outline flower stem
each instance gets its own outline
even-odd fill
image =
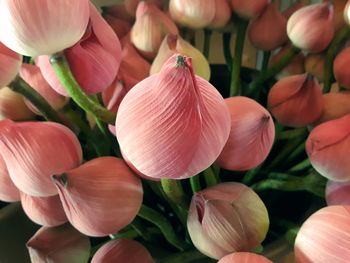
[[[178,262],[185,263],[190,263],[196,261],[196,262],[200,260],[206,259],[207,257],[199,252],[198,250],[192,250],[194,251],[190,251],[174,254],[165,258],[159,260],[159,263],[180,263]],[[204,261],[207,262],[216,262],[214,261]]]
[[[115,113],[109,111],[105,108],[95,102],[85,94],[73,76],[67,61],[63,54],[57,54],[50,57],[50,62],[56,74],[61,83],[65,88],[67,92],[78,105],[87,112],[91,113],[93,115],[97,118],[107,123],[114,124],[115,120]]]
[[[224,57],[225,57],[226,64],[228,68],[228,71],[231,72],[232,68],[232,63],[233,59],[232,58],[230,42],[231,40],[231,33],[229,32],[224,32],[222,36]]]
[[[183,208],[187,208],[187,198],[185,193],[179,180],[163,179],[161,181],[161,185],[164,192],[169,199],[177,205]]]
[[[203,54],[208,60],[209,58],[210,44],[212,33],[212,31],[208,29],[204,29],[204,41]]]
[[[311,167],[311,164],[309,159],[305,159],[305,160],[298,164],[292,167],[289,171],[291,172],[295,172],[303,170],[307,168]]]
[[[271,51],[264,51],[263,54],[263,60],[261,70],[264,71],[268,68],[268,66],[271,54]]]
[[[214,171],[212,167],[211,166],[204,170],[203,173],[207,188],[208,187],[213,186],[219,183],[220,180],[217,175]]]
[[[199,179],[200,174],[193,176],[189,179],[190,181],[191,188],[193,193],[195,193],[201,191],[200,177]]]
[[[304,135],[307,130],[306,128],[297,128],[299,129],[295,129],[284,131],[279,133],[277,137],[278,140],[282,140],[291,139]]]

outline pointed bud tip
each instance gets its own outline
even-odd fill
[[[63,186],[65,189],[68,185],[68,178],[67,174],[64,174],[60,175],[53,175],[52,178],[53,182],[58,185]]]

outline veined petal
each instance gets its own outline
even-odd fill
[[[15,202],[20,200],[20,193],[18,189],[13,183],[10,177],[9,176],[8,171],[6,165],[0,154],[0,199],[1,201],[10,202]]]

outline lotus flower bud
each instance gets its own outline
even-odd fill
[[[164,39],[159,50],[158,54],[154,60],[151,67],[150,73],[154,74],[159,72],[166,61],[172,56],[177,53],[186,56],[191,57],[193,65],[194,73],[199,76],[207,80],[211,79],[210,78],[210,68],[209,64],[207,60],[201,52],[179,36],[175,35],[167,35]]]
[[[63,207],[70,223],[81,232],[90,236],[104,236],[115,233],[132,222],[141,207],[143,196],[143,192],[141,182],[129,169],[123,160],[112,157],[101,157],[87,162],[76,169],[71,170],[60,176],[54,176],[53,179],[58,190]]]
[[[10,177],[9,176],[8,171],[6,165],[0,154],[0,199],[1,201],[10,202],[15,202],[20,200],[20,193],[16,186],[13,183]]]
[[[308,0],[297,0],[297,1],[284,11],[283,12],[284,17],[287,19],[289,19],[292,14],[293,14],[300,9],[303,8]]]
[[[339,205],[350,205],[350,182],[339,182],[331,181],[329,180],[326,187],[326,191],[325,195],[326,201],[328,206]]]
[[[348,1],[347,4],[345,6],[343,16],[344,14],[344,19],[347,24],[350,25],[350,4]]]
[[[228,110],[223,99],[216,89],[208,82],[193,74],[191,59],[178,55],[174,55],[166,63],[159,74],[152,75],[139,83],[128,92],[120,105],[116,121],[116,132],[123,156],[128,163],[135,171],[148,177],[176,179],[188,178],[209,167],[215,160],[222,150],[228,138],[230,130],[230,118]]]
[[[281,124],[293,127],[303,127],[317,120],[321,115],[323,106],[322,91],[320,86],[316,80],[311,76],[306,74],[298,75],[287,77],[278,81],[271,89],[268,95],[268,107],[274,116]]]
[[[240,183],[222,183],[196,193],[192,197],[187,224],[189,234],[195,247],[202,253],[214,259],[219,259],[228,254],[233,252],[249,250],[259,245],[265,239],[269,224],[268,212],[264,204],[256,193],[246,186]]]
[[[309,54],[306,56],[305,63],[305,71],[310,74],[317,78],[321,83],[322,81],[323,83],[325,74],[324,72],[325,70],[326,58],[324,54]]]
[[[348,48],[343,49],[336,57],[334,61],[333,68],[334,76],[339,85],[345,88],[350,89],[350,79],[349,75],[350,73],[349,66],[348,66],[350,62],[350,47],[346,47]]]
[[[5,162],[10,176],[15,185],[24,193],[34,196],[50,196],[58,193],[50,178],[52,175],[62,173],[67,170],[77,166],[82,162],[82,150],[78,140],[72,131],[60,124],[49,122],[33,122],[15,123],[9,120],[4,120],[0,122],[0,151]]]
[[[169,11],[172,17],[175,21],[181,25],[190,27],[191,28],[202,28],[210,24],[214,20],[215,16],[216,9],[216,5],[215,1],[199,0],[170,0],[169,5]]]
[[[125,8],[129,15],[133,16],[133,18],[136,14],[137,8],[140,2],[142,2],[142,0],[125,0],[124,2]],[[161,9],[164,3],[164,0],[147,0],[147,2],[149,2],[155,5],[159,8]]]
[[[322,175],[331,180],[338,181],[350,181],[350,164],[348,160],[348,155],[350,139],[349,135],[350,133],[350,115],[343,116],[344,117],[326,122],[314,128],[311,132],[306,142],[306,151],[313,167]]]
[[[265,160],[271,149],[274,141],[275,131],[274,124],[271,116],[268,111],[255,101],[246,97],[233,97],[225,100],[231,115],[231,130],[229,138],[222,152],[216,162],[219,166],[229,170],[234,170],[238,171],[243,170],[248,170],[254,168],[260,164]],[[247,156],[251,156],[248,159]]]
[[[7,87],[3,87],[5,88],[0,89],[0,120],[9,119],[16,121],[21,121],[33,119],[35,115],[33,113],[26,105],[24,101],[23,96],[13,91]]]
[[[22,57],[8,48],[0,42],[0,88],[1,88],[8,85],[16,76],[20,67],[22,61]]]
[[[99,93],[108,87],[113,81],[117,74],[121,59],[121,48],[120,43],[116,35],[112,29],[97,11],[95,7],[91,4],[90,7],[90,20],[91,22],[83,38],[75,45],[65,51],[65,55],[74,76],[84,91],[89,95]],[[44,77],[55,91],[64,96],[69,96],[58,79],[49,61],[49,56],[40,56],[37,61],[37,63],[41,70]]]
[[[107,243],[98,250],[92,259],[91,263],[112,262],[127,262],[148,263],[153,263],[155,262],[150,254],[145,247],[144,247],[139,243],[133,240],[125,239],[117,239],[119,240],[114,240]]]
[[[58,195],[46,197],[34,197],[21,192],[21,203],[24,211],[31,220],[39,225],[51,227],[61,225],[67,222],[68,220],[65,214],[60,200]]]
[[[214,0],[215,4],[215,14],[214,18],[210,23],[208,26],[210,28],[220,28],[225,26],[229,21],[231,17],[231,9],[228,0]]]
[[[238,14],[241,17],[245,19],[250,19],[255,18],[261,15],[270,2],[269,0],[230,0],[234,12]]]
[[[256,48],[268,51],[273,50],[281,46],[288,41],[286,30],[286,26],[287,22],[286,18],[282,15],[275,4],[271,3],[267,7],[261,15],[257,19],[252,22],[248,31],[248,35],[251,42]]]
[[[118,37],[120,39],[124,37],[128,34],[131,29],[131,25],[128,21],[106,14],[108,15],[104,15],[104,18],[106,21],[110,26]]]
[[[56,227],[41,227],[27,243],[27,247],[29,251],[31,262],[40,263],[54,262],[57,263],[85,263],[89,261],[91,245],[88,237],[84,236],[68,224]]]
[[[83,35],[88,24],[89,12],[89,0],[78,0],[74,1],[68,0],[62,0],[58,2],[49,0],[31,0],[33,1],[21,0],[16,1],[10,0],[4,0],[0,2],[0,41],[11,49],[20,54],[35,57],[39,55],[49,55],[63,50],[74,45]]]
[[[298,233],[295,243],[294,249],[297,263],[328,262],[348,262],[350,259],[350,253],[349,249],[350,245],[350,206],[329,206],[319,210],[308,218],[304,223]]]
[[[299,48],[307,51],[314,52],[319,52],[323,50],[328,46],[332,39],[334,35],[333,18],[334,16],[333,7],[328,1],[327,3],[310,5],[300,9],[291,16],[288,21],[287,27],[287,31],[289,38],[294,45]]]
[[[246,252],[236,252],[238,253],[233,253],[225,256],[218,261],[218,263],[233,263],[237,262],[242,263],[272,263],[272,261],[271,261],[265,257],[257,254]]]
[[[165,14],[152,4],[147,2],[143,1],[139,3],[137,10],[135,23],[132,28],[131,33],[131,41],[134,45],[145,57],[149,59],[153,59],[156,55],[163,39],[166,34],[178,34],[178,30],[176,26],[172,20]]]

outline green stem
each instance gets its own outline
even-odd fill
[[[190,181],[191,188],[193,193],[195,193],[201,191],[202,187],[201,189],[200,179],[199,176],[201,175],[199,174],[194,176],[193,176],[189,179]]]
[[[177,205],[183,208],[187,208],[188,207],[187,202],[187,198],[180,181],[179,180],[163,179],[161,181],[161,185],[164,192],[169,199]]]
[[[232,64],[233,58],[232,60],[231,46],[230,44],[231,40],[231,36],[232,36],[230,32],[226,32],[222,34],[223,47],[223,51],[227,67],[230,73],[232,69]]]
[[[130,225],[138,234],[140,236],[145,240],[147,241],[151,239],[151,237],[147,229],[141,219],[140,219],[136,217]]]
[[[185,263],[190,263],[196,261],[202,260],[207,258],[206,256],[202,254],[197,250],[192,250],[194,251],[189,251],[176,254],[174,254],[165,258],[159,260],[159,263],[180,263],[178,262]]]
[[[256,175],[257,175],[261,168],[261,166],[259,166],[255,168],[250,170],[247,172],[246,173],[243,178],[242,181],[243,184],[250,185],[254,182]]]
[[[277,137],[278,140],[282,140],[291,139],[304,135],[307,130],[306,128],[298,128],[300,129],[295,129],[284,131],[279,133]]]
[[[64,122],[58,114],[51,106],[42,96],[41,94],[40,94],[24,81],[21,77],[17,76],[14,81],[13,81],[9,84],[9,88],[13,91],[20,94],[24,97],[29,101],[39,110],[46,120],[60,123],[64,123]]]
[[[78,105],[87,112],[91,113],[97,118],[107,123],[114,124],[115,120],[115,113],[109,111],[105,108],[95,102],[85,94],[73,76],[67,61],[63,54],[57,54],[50,57],[50,62],[56,74],[62,85],[63,85],[67,92]]]
[[[210,45],[211,38],[212,34],[212,31],[208,29],[204,29],[204,40],[203,55],[208,59],[209,59]]]
[[[294,245],[297,235],[300,229],[300,228],[301,227],[298,226],[294,227],[290,229],[286,232],[285,237],[289,244],[292,246]]]
[[[295,172],[303,170],[307,168],[311,167],[311,164],[309,159],[305,159],[305,160],[298,164],[292,167],[289,171],[291,172]]]
[[[268,68],[270,58],[271,54],[271,51],[264,51],[263,54],[263,59],[262,66],[261,70],[264,71]]]
[[[208,187],[213,186],[219,183],[221,181],[215,173],[212,167],[211,166],[204,170],[203,173],[207,188]]]

